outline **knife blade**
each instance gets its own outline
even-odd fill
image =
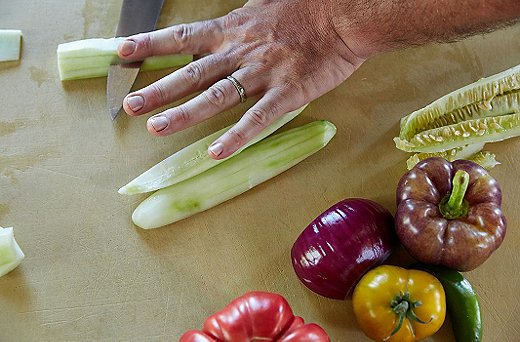
[[[116,32],[116,37],[124,37],[140,33],[154,30],[163,4],[163,0],[123,0],[120,13],[120,17]],[[127,64],[118,64],[110,66],[107,81],[107,106],[110,115],[113,121],[117,116],[122,107],[123,100],[130,91],[139,72],[141,62]]]

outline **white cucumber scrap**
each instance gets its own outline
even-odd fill
[[[500,141],[520,135],[520,65],[519,65],[489,77],[484,78],[450,93],[433,102],[427,106],[412,113],[401,119],[399,136],[394,139],[397,148],[409,152],[439,152],[477,143],[483,143]]]
[[[153,191],[169,186],[201,173],[211,168],[236,155],[249,146],[256,143],[268,136],[294,118],[304,110],[307,105],[297,109],[282,116],[266,128],[251,141],[228,158],[221,160],[215,160],[210,157],[207,151],[210,144],[228,130],[232,127],[232,125],[222,129],[178,151],[169,157],[160,162],[118,190],[120,194],[130,195],[135,194]]]
[[[425,159],[432,157],[440,157],[445,159],[451,162],[460,159],[468,159],[476,154],[482,150],[485,144],[483,143],[474,143],[476,144],[467,145],[440,152],[424,153],[417,153],[408,158],[407,163],[407,167],[410,171],[416,164]]]
[[[99,77],[107,76],[110,65],[126,63],[118,57],[117,50],[118,46],[126,37],[119,37],[115,38],[94,38],[59,44],[57,50],[57,57],[60,81]],[[182,66],[190,63],[193,59],[193,55],[182,55],[177,55],[157,56],[146,58],[143,62],[140,69],[142,71],[149,71]]]
[[[462,159],[473,161],[487,170],[490,170],[501,163],[496,160],[496,156],[494,153],[487,151],[482,151],[485,144],[483,143],[476,143],[471,145],[467,145],[449,150],[440,152],[426,153],[417,153],[408,158],[407,165],[408,170],[411,170],[416,164],[425,159],[432,157],[441,157],[451,162]]]
[[[16,30],[0,29],[0,62],[9,61],[16,61],[20,59],[20,58],[22,31]]]
[[[4,228],[0,227],[0,277],[8,273],[17,267],[21,262],[25,256],[15,239],[13,229],[12,227]]]
[[[478,164],[484,168],[484,169],[489,170],[493,168],[501,163],[496,160],[496,156],[494,153],[487,151],[481,151],[468,158],[470,160]]]
[[[145,229],[157,228],[183,219],[213,207],[237,196],[259,184],[283,172],[323,148],[332,138],[336,132],[336,127],[328,121],[316,121],[309,124],[271,136],[245,149],[241,153],[206,171],[196,176],[163,189],[159,190],[143,201],[135,210],[132,216],[133,222],[138,226]]]

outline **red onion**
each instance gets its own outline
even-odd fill
[[[383,263],[389,256],[397,240],[394,229],[394,219],[389,211],[377,203],[366,199],[353,198],[341,201],[325,211],[306,227],[294,243],[291,253],[294,270],[303,284],[316,293],[329,298],[338,299],[344,299],[349,295],[363,274],[373,267]]]

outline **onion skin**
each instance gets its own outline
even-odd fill
[[[293,245],[291,252],[293,267],[298,277],[304,285],[314,292],[325,297],[335,299],[345,299],[350,294],[361,277],[370,269],[383,263],[389,256],[397,241],[394,229],[394,220],[392,214],[385,208],[373,201],[359,198],[353,198],[340,201],[321,214],[304,229]]]

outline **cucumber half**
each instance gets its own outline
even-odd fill
[[[304,110],[307,104],[298,109],[283,115],[267,127],[252,140],[241,148],[231,156],[223,160],[215,160],[210,157],[207,151],[210,144],[216,139],[232,127],[232,125],[222,129],[178,151],[146,171],[118,190],[120,194],[130,195],[147,192],[154,191],[177,183],[201,173],[236,155],[249,146],[254,144],[268,136],[294,118]]]
[[[397,148],[409,152],[439,152],[477,143],[495,142],[518,136],[520,135],[520,64],[495,75],[480,80],[450,93],[438,99],[427,106],[412,113],[401,119],[399,136],[393,139]]]
[[[196,176],[157,191],[141,203],[133,212],[132,219],[137,226],[147,229],[160,227],[180,220],[213,207],[243,193],[257,185],[283,172],[323,148],[332,139],[336,132],[336,127],[328,121],[316,121],[306,125],[289,130],[269,137],[245,149],[239,154]]]

